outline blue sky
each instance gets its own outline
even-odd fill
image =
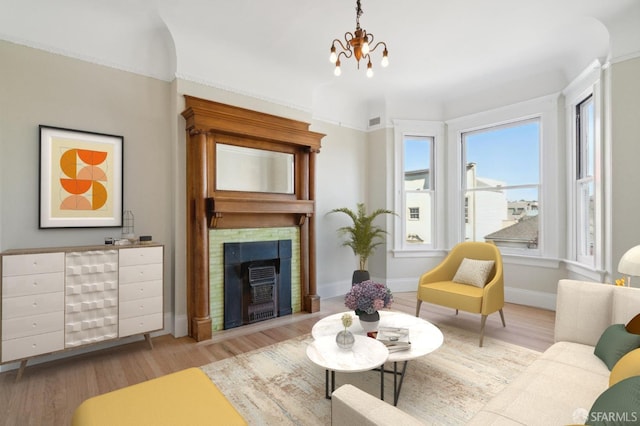
[[[489,131],[475,132],[465,136],[467,162],[476,162],[477,176],[485,177],[501,181],[508,185],[535,184],[539,182],[539,122],[530,122],[516,127],[498,127]]]
[[[538,184],[540,179],[539,160],[539,134],[540,130],[538,121],[530,121],[514,126],[502,126],[469,133],[465,135],[466,155],[466,161],[476,163],[477,176],[500,181],[507,185]],[[405,170],[412,170],[424,168],[428,163],[430,153],[428,144],[420,140],[405,140]],[[512,190],[507,193],[508,199],[537,199],[537,191],[525,190]]]

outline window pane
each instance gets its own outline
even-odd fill
[[[593,98],[590,97],[578,105],[578,168],[578,179],[594,176],[595,158],[595,122]]]
[[[410,244],[432,244],[432,233],[431,229],[432,225],[432,196],[431,192],[412,192],[405,192],[405,204],[407,207],[405,213],[406,242]]]
[[[404,206],[404,226],[405,244],[413,246],[420,244],[425,245],[433,245],[432,233],[434,185],[433,171],[433,137],[419,136],[405,136],[403,140]]]
[[[486,190],[466,191],[465,196],[466,215],[465,222],[465,239],[472,241],[493,241],[497,246],[530,249],[538,247],[539,226],[538,222],[538,186],[507,190]]]
[[[465,133],[462,136],[465,171],[464,180],[466,187],[464,202],[464,222],[466,239],[474,241],[492,241],[502,247],[526,249],[538,248],[539,228],[538,210],[540,171],[539,146],[540,142],[540,119],[532,119]]]
[[[595,214],[594,191],[594,182],[590,180],[578,184],[578,224],[578,247],[579,255],[584,256],[593,256],[594,252],[594,236]]]
[[[405,137],[404,142],[404,184],[405,190],[423,190],[432,189],[432,166],[431,160],[432,154],[432,138],[422,137]]]
[[[514,125],[495,127],[463,134],[464,153],[467,168],[466,183],[466,188],[470,189],[475,188],[535,184],[539,184],[539,120],[528,120]]]

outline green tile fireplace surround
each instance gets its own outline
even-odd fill
[[[210,309],[213,332],[224,330],[224,243],[236,243],[260,241],[291,240],[292,246],[291,273],[291,297],[293,313],[301,312],[302,306],[300,283],[300,242],[299,227],[279,227],[275,228],[216,229],[209,230],[209,281]]]

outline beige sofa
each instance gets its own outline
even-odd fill
[[[469,421],[470,425],[562,425],[582,423],[597,397],[608,388],[610,371],[607,367],[594,353],[595,346],[606,328],[612,324],[625,324],[640,312],[640,289],[574,280],[561,280],[558,284],[555,329],[555,343],[519,376],[491,400]],[[394,421],[386,422],[389,418],[393,419],[398,409],[351,386],[337,389],[332,399],[332,425],[355,424],[400,424]],[[380,414],[381,410],[388,410],[389,417]],[[357,403],[358,399],[367,403]]]

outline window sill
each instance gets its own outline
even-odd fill
[[[564,262],[568,271],[578,274],[584,277],[597,282],[603,282],[607,273],[606,271],[594,269],[593,267],[574,261],[565,259]]]
[[[503,260],[503,264],[507,265],[511,265],[530,266],[539,267],[551,269],[558,269],[562,260],[553,258],[545,258],[537,256],[528,256],[508,254],[503,253],[502,256]]]
[[[404,249],[398,250],[392,250],[391,252],[394,258],[422,258],[445,257],[449,250],[435,249],[416,249],[412,250]]]

